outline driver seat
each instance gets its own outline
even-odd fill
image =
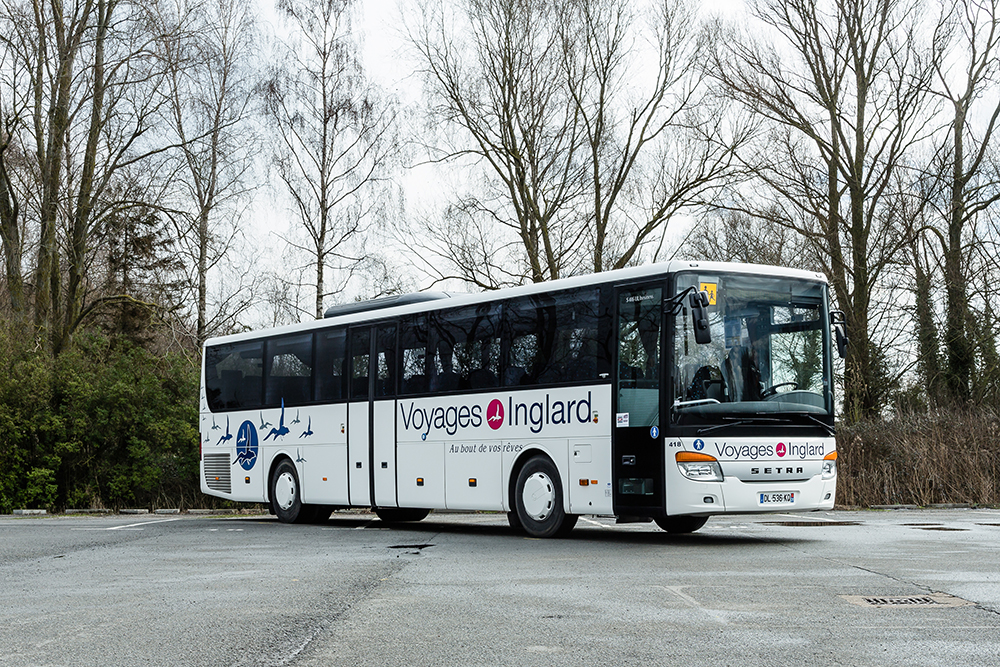
[[[725,396],[725,381],[719,368],[715,366],[701,366],[695,373],[685,393],[685,400],[714,399],[721,402]]]

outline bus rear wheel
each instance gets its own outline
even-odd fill
[[[294,464],[289,459],[284,459],[277,465],[272,473],[269,484],[270,501],[275,514],[282,523],[306,523],[312,520],[315,513],[311,507],[304,505],[301,501],[301,489]]]
[[[413,522],[420,521],[426,517],[430,511],[429,509],[408,508],[378,508],[374,511],[381,521],[388,523],[407,522]]]
[[[673,516],[654,519],[657,525],[665,531],[671,534],[685,534],[695,532],[705,525],[709,517],[687,516]]]
[[[576,515],[567,515],[563,508],[563,496],[560,479],[557,468],[547,457],[537,456],[528,461],[520,471],[515,487],[515,510],[520,526],[529,536],[538,538],[559,537],[567,535],[575,525],[578,518]]]

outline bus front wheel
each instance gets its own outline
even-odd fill
[[[687,516],[671,516],[673,517],[656,518],[655,521],[658,526],[665,531],[671,534],[683,534],[695,532],[705,525],[709,517]]]
[[[515,507],[520,527],[531,537],[545,538],[568,535],[577,521],[577,515],[567,515],[563,508],[563,495],[558,470],[547,457],[537,456],[528,461],[521,470],[517,479],[515,491]]]

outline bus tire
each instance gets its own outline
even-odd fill
[[[301,489],[296,469],[293,463],[288,459],[284,459],[277,464],[272,473],[269,484],[269,492],[272,506],[277,517],[282,523],[305,523],[311,520],[315,513],[311,507],[303,505],[301,501]]]
[[[705,525],[709,517],[689,516],[670,516],[672,517],[655,518],[654,520],[659,527],[670,534],[685,534],[695,532]]]
[[[408,508],[378,508],[374,510],[380,520],[386,523],[411,522],[422,521],[429,513],[430,509]]]
[[[326,523],[333,511],[333,506],[329,505],[307,505],[306,507],[311,508],[312,514],[310,521],[311,523],[322,524]]]
[[[576,523],[576,516],[568,517],[563,510],[563,496],[560,478],[556,467],[547,457],[537,456],[527,461],[520,471],[515,487],[515,505],[517,516],[523,530],[531,537],[542,538],[565,536]]]

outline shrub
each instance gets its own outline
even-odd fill
[[[839,471],[838,502],[849,505],[964,503],[983,504],[1000,504],[1000,416],[991,407],[970,407],[899,413],[889,420],[863,422],[838,429]]]
[[[198,495],[197,371],[188,360],[176,355],[159,356],[123,340],[91,334],[80,335],[72,347],[52,361],[7,330],[0,332],[0,352],[5,360],[0,379],[0,428],[5,435],[0,441],[0,510],[7,511],[15,507],[120,506],[182,505]]]

